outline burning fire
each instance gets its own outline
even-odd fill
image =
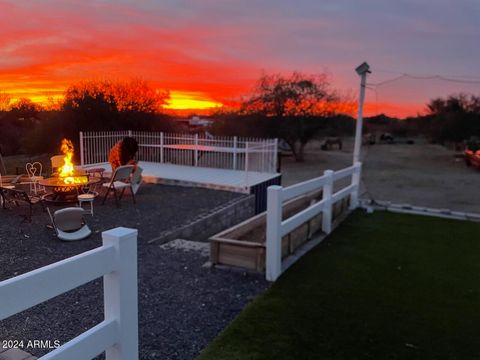
[[[71,141],[67,139],[63,139],[61,146],[61,151],[64,155],[64,165],[59,168],[59,177],[63,179],[64,184],[81,184],[85,183],[85,177],[75,177],[74,175],[75,169],[72,160],[74,153],[74,147]]]

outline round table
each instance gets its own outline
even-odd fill
[[[80,189],[89,187],[102,181],[102,179],[97,177],[87,177],[87,181],[83,183],[79,184],[65,184],[62,178],[58,177],[54,177],[45,179],[39,181],[39,184],[43,186],[47,189],[52,191],[42,196],[42,199],[48,202],[60,204],[67,203],[72,203],[77,202],[77,196],[81,193]]]

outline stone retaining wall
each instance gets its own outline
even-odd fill
[[[227,203],[213,209],[209,212],[201,215],[189,223],[169,230],[162,233],[157,237],[149,241],[149,243],[164,243],[178,238],[196,241],[208,241],[209,237],[243,221],[255,215],[255,195],[247,195],[233,200]]]

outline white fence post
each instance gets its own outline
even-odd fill
[[[197,167],[198,165],[198,134],[196,133],[194,137],[194,143],[195,147],[194,154],[194,166]]]
[[[361,171],[362,163],[357,161],[354,165],[354,171],[352,175],[352,183],[355,187],[351,194],[350,203],[350,209],[352,210],[358,208],[360,185]]]
[[[237,166],[237,149],[238,145],[237,143],[238,139],[237,136],[234,136],[233,141],[233,170],[236,170]]]
[[[273,159],[273,167],[272,172],[274,173],[279,172],[277,168],[278,166],[278,155],[279,157],[278,148],[278,138],[275,138],[274,141]]]
[[[122,228],[116,228],[102,233],[103,245],[113,245],[116,251],[116,271],[108,274],[104,275],[104,303],[105,319],[117,319],[118,325],[119,342],[111,348],[106,350],[106,360],[138,360],[139,356],[138,341],[138,300],[137,277],[137,236],[138,232],[136,229]]]
[[[249,154],[248,141],[246,141],[245,144],[245,164],[244,168],[245,172],[245,186],[248,187],[249,178],[248,173]]]
[[[334,171],[330,170],[325,170],[324,173],[325,178],[325,182],[323,186],[323,200],[327,200],[322,211],[322,230],[328,235],[332,230],[332,203],[333,183],[333,179]]]
[[[164,163],[164,134],[162,131],[160,134],[160,163]]]
[[[81,166],[83,166],[85,165],[84,158],[84,148],[83,137],[83,133],[81,130],[79,134],[80,138],[80,158]]]
[[[132,137],[132,130],[128,130],[128,136],[131,137]]]
[[[267,188],[267,219],[266,242],[266,279],[269,281],[275,281],[281,274],[282,252],[281,226],[282,216],[282,186],[274,185]]]

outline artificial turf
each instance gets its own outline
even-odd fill
[[[216,339],[211,345],[200,354],[199,359],[360,359],[480,359],[480,223],[380,212],[369,214],[356,211],[326,239],[281,276],[279,280],[245,309]]]

